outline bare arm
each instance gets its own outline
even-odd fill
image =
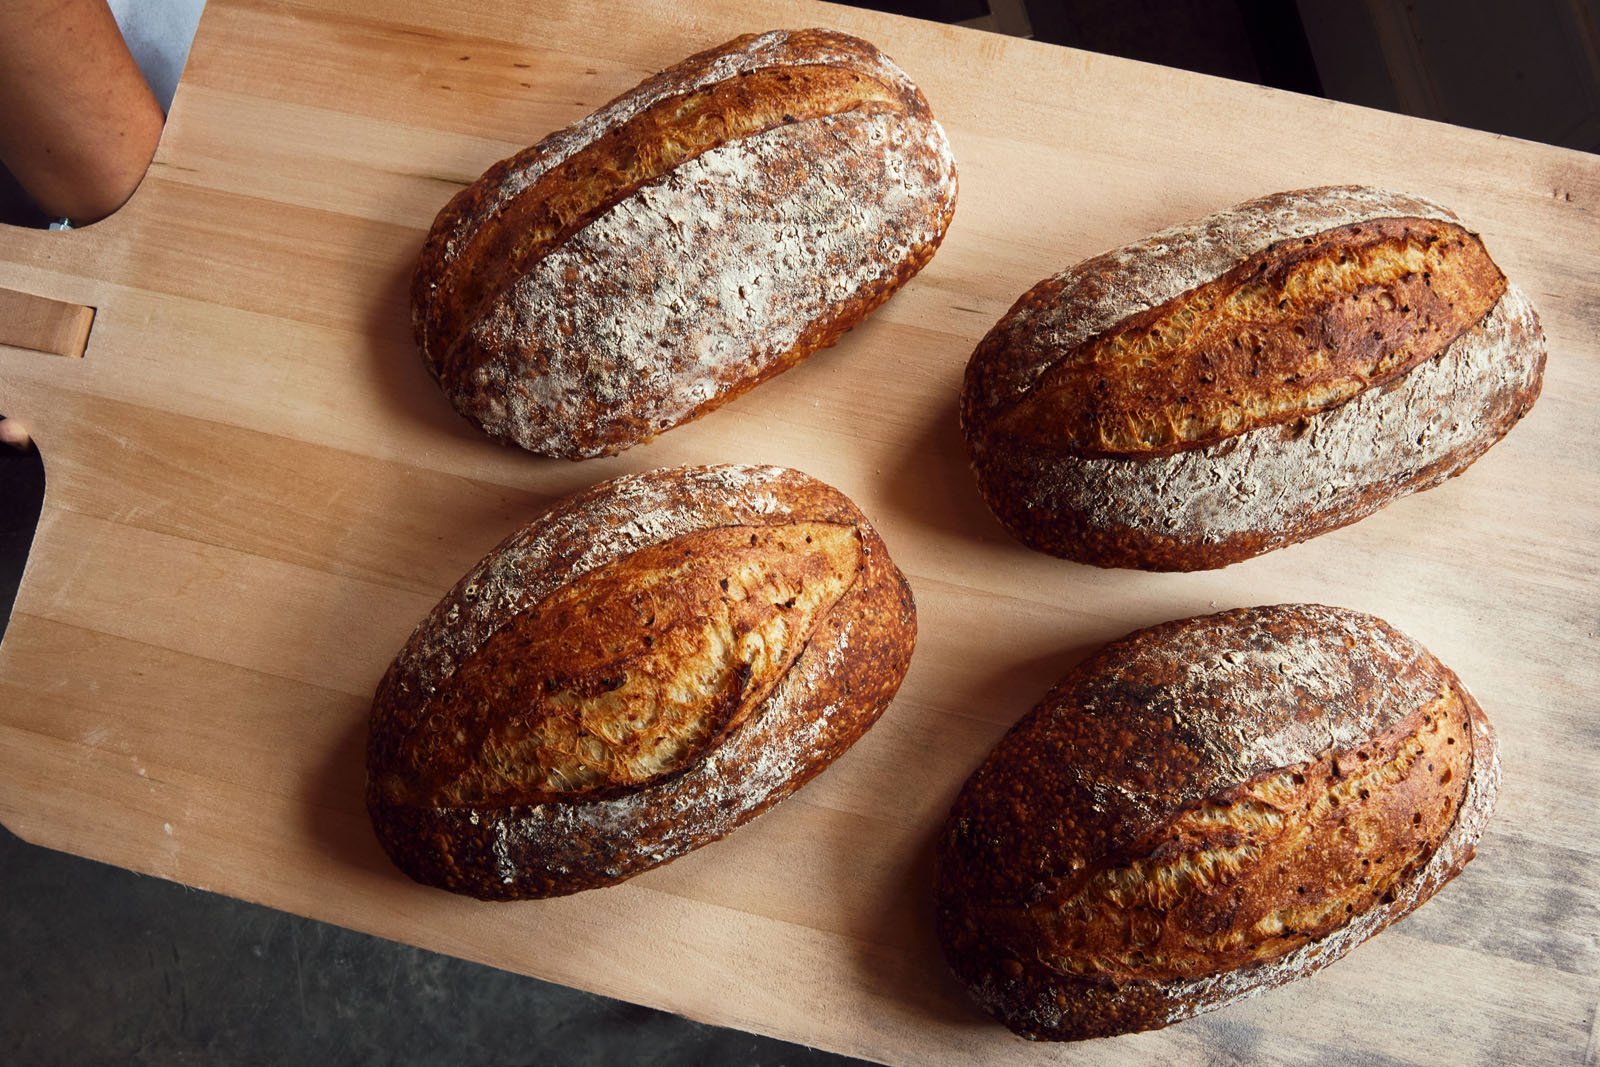
[[[126,47],[105,0],[0,0],[0,159],[45,213],[83,223],[100,219],[119,208],[137,187],[155,150],[165,118]]]

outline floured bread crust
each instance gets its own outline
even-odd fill
[[[612,454],[709,411],[838,339],[920,269],[936,250],[955,208],[956,175],[947,140],[919,91],[896,66],[867,42],[827,30],[807,30],[746,36],[682,62],[581,121],[491,169],[442,210],[425,244],[413,285],[413,326],[425,363],[456,408],[493,437],[547,455],[575,458]]]
[[[959,794],[939,850],[938,923],[947,958],[983,1006],[1023,1037],[1068,1040],[1156,1029],[1312,973],[1420,905],[1469,862],[1498,790],[1499,760],[1491,724],[1455,675],[1420,646],[1372,616],[1315,605],[1287,605],[1215,614],[1139,630],[1080,665],[1001,741]]]
[[[1493,805],[1500,772],[1494,735],[1481,709],[1452,673],[1412,640],[1371,616],[1317,605],[1289,605],[1228,612],[1151,627],[1114,643],[1076,669],[1006,736],[964,787],[947,823],[939,852],[938,927],[948,959],[982,1005],[1010,1027],[1029,1038],[1067,1040],[1158,1028],[1309,974],[1420,905],[1468,862]]]
[[[552,896],[615,883],[724,835],[797,789],[851,745],[886,708],[904,675],[915,642],[915,610],[909,589],[871,525],[842,494],[794,470],[722,466],[661,470],[604,483],[559,505],[489,554],[420,624],[385,676],[374,700],[368,750],[368,806],[380,840],[400,868],[421,882],[489,900]]]
[[[1177,571],[1219,567],[1357,521],[1401,495],[1426,489],[1464,470],[1530,409],[1539,392],[1545,357],[1543,333],[1525,294],[1505,280],[1475,237],[1444,209],[1415,198],[1355,186],[1274,195],[1094,259],[1034,287],[980,344],[968,368],[962,400],[963,433],[985,498],[1002,522],[1029,547],[1098,565]]]

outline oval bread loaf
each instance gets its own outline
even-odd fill
[[[1479,240],[1451,212],[1423,199],[1359,187],[1332,187],[1271,195],[1087,261],[1032,288],[980,343],[967,368],[961,407],[964,436],[984,496],[1001,522],[1028,547],[1095,565],[1190,571],[1219,567],[1355,522],[1401,495],[1427,489],[1464,470],[1529,411],[1540,390],[1546,352],[1538,319],[1524,294],[1504,279]]]
[[[1334,607],[1291,605],[1226,612],[1147,628],[1110,645],[1071,673],[1007,734],[963,788],[946,825],[938,856],[937,926],[948,960],[982,1006],[1029,1039],[1069,1040],[1159,1028],[1311,973],[1416,908],[1467,864],[1489,815],[1500,776],[1495,738],[1480,708],[1454,675],[1424,649],[1376,618]]]
[[[930,259],[954,214],[957,174],[945,135],[915,84],[866,41],[822,29],[746,36],[682,61],[569,127],[493,167],[442,209],[425,243],[412,287],[413,327],[425,363],[457,410],[493,437],[544,455],[575,458],[612,454],[709,411],[829,345],[883,302]]]
[[[418,627],[380,682],[370,718],[367,802],[378,838],[397,866],[419,882],[486,899],[549,897],[616,883],[730,832],[797,789],[853,744],[889,705],[908,667],[917,632],[913,596],[877,533],[847,497],[806,475],[784,468],[723,466],[661,470],[604,483],[565,502],[497,547],[453,589]]]

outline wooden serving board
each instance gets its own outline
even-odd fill
[[[365,931],[692,1016],[875,1059],[939,1063],[1358,1062],[1594,1063],[1600,979],[1600,711],[1600,462],[1600,161],[1594,157],[1034,43],[810,3],[427,0],[210,0],[155,165],[131,204],[109,221],[74,233],[0,232],[0,287],[97,309],[83,359],[0,347],[0,410],[30,423],[45,457],[48,499],[0,663],[0,820],[28,840]],[[1475,864],[1420,912],[1316,978],[1163,1032],[1065,1047],[1026,1045],[984,1018],[947,975],[930,930],[930,843],[956,790],[1001,733],[1086,652],[1134,627],[1218,608],[1297,599],[1374,611],[1422,640],[1460,673],[1497,723],[1505,752],[1502,802]],[[901,696],[876,728],[812,786],[730,838],[617,888],[550,902],[486,905],[411,885],[380,854],[361,807],[365,714],[375,682],[414,624],[470,564],[555,497],[629,470],[722,460],[792,464],[845,489],[874,519],[917,592],[922,638]],[[1528,419],[1465,476],[1339,533],[1216,573],[1165,576],[1092,570],[1021,550],[987,516],[967,469],[954,418],[958,379],[977,340],[1026,286],[1080,258],[1253,196],[1290,187],[1354,180],[1419,192],[1457,208],[1542,310],[1551,350],[1545,394]],[[406,283],[425,228],[450,194],[490,164],[690,53],[746,31],[821,23],[869,37],[902,62],[945,122],[961,165],[961,201],[945,246],[924,273],[840,345],[710,417],[615,459],[574,465],[491,445],[451,411],[425,374],[407,335]]]

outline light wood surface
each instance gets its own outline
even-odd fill
[[[1024,41],[823,5],[702,0],[645,4],[210,0],[153,170],[125,210],[84,231],[0,233],[0,286],[100,309],[82,361],[0,347],[0,411],[27,420],[46,458],[47,502],[0,664],[0,820],[28,840],[362,930],[685,1014],[875,1059],[925,1063],[1594,1063],[1600,978],[1600,817],[1597,813],[1600,543],[1600,162],[1593,157]],[[1460,673],[1496,722],[1504,747],[1505,791],[1477,861],[1420,912],[1314,979],[1163,1032],[1062,1048],[1024,1044],[978,1014],[947,975],[930,931],[930,843],[957,788],[1003,731],[1088,650],[1135,627],[1217,608],[1297,599],[1374,611],[1420,639]],[[411,885],[379,853],[361,807],[363,720],[375,682],[418,618],[493,543],[554,497],[628,470],[733,460],[790,464],[841,487],[874,519],[917,592],[922,638],[900,698],[867,738],[799,795],[728,839],[617,888],[549,902],[489,906]],[[1541,309],[1552,349],[1544,396],[1524,423],[1463,477],[1327,537],[1216,573],[1166,576],[1097,571],[1032,554],[1009,541],[980,504],[953,417],[959,378],[973,344],[1029,284],[1085,256],[1267,191],[1347,180],[1414,190],[1457,208]],[[961,166],[961,200],[946,245],[923,274],[841,344],[710,417],[614,459],[577,464],[541,460],[487,443],[447,408],[409,342],[404,287],[425,228],[452,191],[492,163],[691,52],[749,30],[823,23],[872,38],[918,79],[949,132]]]
[[[94,308],[0,288],[0,346],[14,347],[44,354],[78,357],[83,355],[94,316]]]

